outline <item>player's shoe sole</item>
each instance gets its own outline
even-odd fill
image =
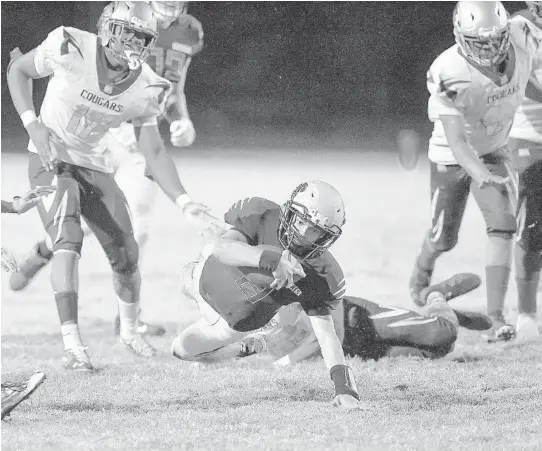
[[[478,312],[462,311],[453,309],[456,315],[460,326],[467,329],[477,331],[483,331],[491,329],[493,324],[489,316]]]
[[[421,291],[416,303],[421,307],[425,306],[427,303],[427,298],[430,293],[434,292],[438,292],[442,293],[447,301],[463,295],[479,287],[481,283],[480,277],[471,273],[461,273],[455,275],[444,281],[425,288]]]
[[[43,383],[46,378],[45,374],[41,372],[37,372],[26,381],[19,384],[13,384],[12,387],[13,392],[5,396],[2,393],[1,419],[3,419],[7,416],[22,402],[26,399]]]

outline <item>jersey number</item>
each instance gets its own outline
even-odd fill
[[[105,133],[110,128],[112,123],[116,116],[99,112],[83,105],[78,105],[75,110],[70,120],[67,125],[66,130],[70,133],[83,139]]]
[[[185,64],[187,57],[184,53],[171,49],[166,50],[160,47],[155,47],[152,51],[150,55],[155,57],[156,64],[155,71],[158,75],[162,76],[172,82],[179,82],[181,77],[180,74]]]

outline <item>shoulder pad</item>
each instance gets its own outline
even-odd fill
[[[253,197],[251,198],[246,198],[239,201],[232,205],[224,217],[226,222],[229,224],[234,225],[237,220],[247,218],[253,216],[261,216],[268,211],[280,209],[279,205],[267,199],[258,197]]]

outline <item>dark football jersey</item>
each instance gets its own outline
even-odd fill
[[[177,83],[182,77],[182,72],[188,58],[195,55],[201,51],[203,47],[203,34],[202,27],[199,21],[189,14],[181,17],[166,29],[160,32],[156,44],[147,61],[147,62],[156,73],[173,83]]]
[[[244,331],[254,330],[265,325],[281,306],[299,302],[308,315],[327,315],[344,293],[345,289],[343,273],[339,265],[330,253],[326,251],[318,257],[302,262],[306,277],[296,282],[295,287],[273,290],[267,286],[255,286],[238,268],[223,264],[213,257],[209,257],[205,263],[200,281],[200,294],[235,330]],[[225,215],[225,221],[246,237],[248,243],[255,246],[263,244],[282,248],[278,239],[278,229],[281,210],[277,204],[262,198],[248,198],[235,203]]]

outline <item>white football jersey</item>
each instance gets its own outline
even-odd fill
[[[434,61],[427,74],[427,86],[431,95],[428,104],[428,117],[434,124],[434,129],[429,142],[429,160],[441,164],[457,164],[446,138],[440,115],[451,115],[464,117],[468,141],[479,157],[499,149],[506,145],[516,110],[523,100],[526,86],[532,70],[534,51],[534,43],[527,39],[523,29],[512,25],[510,35],[510,63],[515,65],[509,80],[504,74],[499,80],[497,76],[491,78],[469,62],[461,54],[457,44],[446,50]]]
[[[526,97],[525,97],[515,116],[513,125],[510,133],[510,137],[542,144],[542,104]],[[542,28],[529,20],[532,17],[530,11],[525,11],[526,16],[518,14],[510,20],[518,26],[525,28],[526,33],[531,32],[537,47],[535,57],[533,63],[533,70],[532,74],[538,83],[542,83]]]
[[[60,27],[50,33],[46,39],[37,47],[34,61],[38,74],[44,77],[51,75],[40,112],[40,120],[52,131],[51,145],[59,160],[98,171],[112,173],[113,169],[103,138],[110,128],[119,127],[123,122],[132,120],[135,125],[157,124],[157,117],[162,113],[163,101],[171,88],[171,83],[153,72],[148,65],[144,63],[119,83],[109,83],[107,76],[107,62],[97,35],[73,28]],[[37,152],[34,144],[30,141],[28,151]]]

